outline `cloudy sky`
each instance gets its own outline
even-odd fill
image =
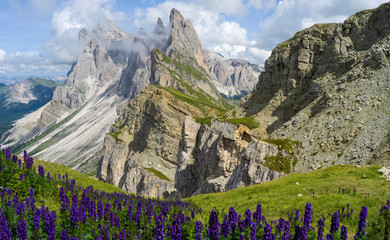
[[[78,41],[78,31],[83,28],[92,28],[100,21],[106,18],[113,20],[123,29],[133,34],[137,32],[140,27],[152,29],[159,16],[167,24],[171,8],[176,8],[187,18],[191,19],[204,47],[220,53],[226,57],[233,58],[241,58],[262,65],[278,42],[283,41],[293,36],[295,32],[311,26],[316,23],[341,22],[355,12],[366,9],[374,8],[387,1],[383,0],[322,0],[318,1],[306,0],[185,0],[178,1],[168,0],[142,0],[138,1],[116,0],[0,0],[0,78],[22,78],[30,76],[37,76],[55,79],[64,79],[71,65],[77,58],[77,54],[83,47]]]

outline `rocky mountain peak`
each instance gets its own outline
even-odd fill
[[[199,65],[205,69],[207,69],[207,65],[205,59],[202,46],[198,36],[194,28],[193,27],[192,23],[189,19],[185,20],[181,13],[176,9],[172,9],[170,15],[170,21],[171,31],[165,51],[168,56],[171,57],[177,53],[183,56],[194,57]]]
[[[178,25],[181,25],[181,27],[185,27],[186,23],[186,22],[185,18],[182,15],[177,9],[173,8],[170,13],[170,21],[173,28],[176,27],[178,27]]]
[[[158,18],[158,20],[155,26],[154,31],[155,34],[160,34],[165,33],[166,29],[164,24],[162,20],[160,19],[162,18]]]
[[[256,130],[259,137],[292,138],[302,143],[297,170],[305,171],[335,164],[361,164],[380,163],[387,160],[390,152],[389,137],[389,118],[386,114],[389,100],[390,48],[390,20],[384,16],[390,16],[390,3],[386,3],[375,9],[358,12],[342,23],[318,24],[297,33],[290,39],[279,44],[265,63],[265,72],[261,74],[256,88],[242,107],[242,111],[245,116],[254,116],[264,125]]]

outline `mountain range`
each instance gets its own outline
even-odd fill
[[[159,19],[152,33],[148,33],[142,29],[134,36],[121,30],[112,21],[102,22],[92,31],[82,30],[78,36],[88,42],[69,72],[64,86],[57,87],[50,102],[38,110],[17,121],[14,127],[4,135],[3,141],[19,150],[26,149],[38,158],[61,163],[115,185],[126,191],[151,197],[182,198],[204,193],[219,192],[272,180],[296,172],[305,172],[341,163],[359,165],[388,163],[390,156],[389,80],[390,34],[389,20],[390,4],[386,3],[375,9],[357,12],[342,23],[318,24],[297,33],[290,39],[279,44],[265,63],[265,69],[242,60],[229,60],[214,52],[204,50],[190,20],[184,18],[178,10],[172,9],[168,26]],[[241,98],[241,105],[235,108],[232,99]]]
[[[52,99],[53,93],[56,87],[60,85],[60,84],[54,81],[46,79],[40,78],[29,78],[21,82],[14,84],[7,84],[0,83],[0,130],[0,135],[9,130],[12,126],[13,122],[19,119],[26,114],[33,112],[47,103]]]

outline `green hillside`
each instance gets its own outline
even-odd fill
[[[320,170],[302,174],[292,174],[282,178],[262,184],[255,185],[226,192],[200,195],[186,199],[201,207],[206,213],[213,209],[217,209],[223,213],[227,213],[229,207],[234,206],[237,212],[244,213],[247,208],[251,208],[252,212],[256,210],[256,205],[261,204],[263,208],[263,213],[267,219],[271,219],[275,220],[281,217],[287,218],[290,213],[299,209],[302,216],[304,211],[306,203],[309,202],[313,204],[313,219],[318,219],[322,216],[326,216],[330,221],[330,214],[336,211],[342,211],[343,206],[346,210],[348,205],[355,210],[354,216],[357,217],[362,206],[367,206],[368,210],[368,216],[372,219],[377,216],[381,206],[385,204],[387,199],[390,199],[390,182],[380,177],[379,166],[359,167],[344,165],[339,165]],[[301,198],[298,194],[302,194]],[[347,220],[344,224],[348,224]]]

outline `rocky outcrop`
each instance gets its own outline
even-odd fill
[[[218,90],[220,94],[228,98],[239,99],[244,96],[248,94],[257,84],[259,75],[262,70],[258,65],[252,64],[244,60],[236,59],[226,59],[222,56],[217,53],[207,50],[205,50],[205,54],[209,68],[208,69],[212,78],[214,84]]]
[[[182,138],[178,155],[178,169],[176,173],[175,186],[180,197],[187,197],[199,194],[217,192],[221,192],[232,189],[272,180],[285,175],[282,171],[274,169],[269,162],[279,155],[284,154],[276,161],[288,161],[288,165],[293,164],[288,157],[290,154],[281,150],[275,145],[254,139],[250,134],[250,130],[244,125],[236,126],[226,122],[213,121],[210,126],[197,124],[193,119],[187,117],[184,122],[182,133]]]
[[[263,126],[252,132],[257,136],[268,136],[272,138],[281,138],[290,137],[302,143],[301,149],[297,150],[299,162],[295,167],[297,171],[306,171],[336,164],[359,164],[382,163],[388,161],[390,149],[389,139],[390,133],[389,127],[390,120],[387,114],[389,100],[389,80],[390,36],[389,19],[382,17],[390,14],[390,4],[386,3],[376,9],[363,11],[352,16],[343,23],[333,24],[317,24],[298,33],[291,39],[279,44],[265,63],[265,72],[261,74],[255,90],[247,97],[246,102],[237,112],[247,116],[254,116]]]
[[[185,116],[202,116],[201,111],[196,107],[179,99],[169,92],[160,87],[148,86],[135,98],[130,101],[119,108],[119,118],[117,123],[112,127],[111,134],[107,135],[105,140],[103,157],[99,165],[98,178],[115,185],[130,192],[156,197],[161,197],[173,191],[174,177],[175,177],[178,147],[181,136],[181,127]]]
[[[198,35],[193,27],[192,23],[189,19],[185,19],[178,10],[172,8],[170,15],[170,21],[171,29],[170,34],[167,45],[163,50],[170,58],[174,58],[178,54],[182,56],[188,57],[192,56],[200,67],[207,69],[205,57],[203,52],[203,48],[200,42]]]

